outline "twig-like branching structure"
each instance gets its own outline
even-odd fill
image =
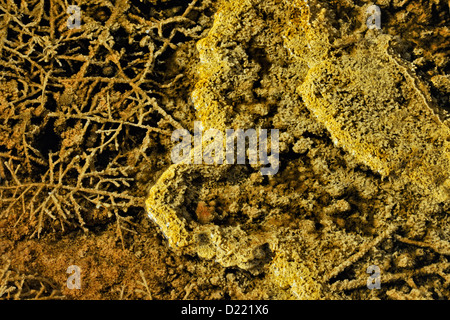
[[[63,299],[64,297],[58,289],[56,284],[47,279],[38,276],[22,274],[10,267],[10,261],[6,261],[6,263],[1,265],[0,270],[0,299],[16,300],[29,299],[38,299],[42,300],[49,299]]]
[[[15,217],[15,223],[31,223],[33,230],[29,236],[38,236],[50,227],[60,231],[77,228],[87,231],[90,225],[116,218],[119,238],[123,241],[121,230],[129,230],[125,225],[131,226],[129,217],[123,215],[128,209],[142,207],[143,199],[135,195],[145,195],[145,189],[136,178],[140,168],[151,167],[156,169],[164,165],[165,154],[159,149],[167,149],[171,132],[186,125],[173,117],[173,103],[166,106],[166,91],[177,85],[183,74],[167,75],[165,61],[181,43],[200,38],[208,27],[198,21],[208,1],[193,0],[180,7],[166,3],[163,9],[157,9],[155,1],[139,1],[127,0],[75,1],[81,10],[81,28],[68,29],[67,1],[45,0],[22,1],[0,0],[0,217]]]

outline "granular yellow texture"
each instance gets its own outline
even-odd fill
[[[283,254],[279,254],[272,260],[270,271],[275,283],[283,289],[289,289],[292,293],[293,298],[301,300],[313,300],[320,299],[321,295],[321,287],[318,282],[314,281],[314,276],[309,268],[296,261],[289,261]]]
[[[422,192],[431,193],[436,199],[443,201],[449,198],[450,178],[450,130],[438,117],[427,86],[415,75],[413,65],[397,57],[390,46],[390,42],[395,42],[394,38],[379,31],[368,32],[365,39],[361,37],[361,30],[357,30],[354,34],[341,37],[356,42],[346,54],[338,50],[342,42],[334,40],[338,32],[332,25],[333,12],[321,1],[294,1],[293,6],[297,11],[297,15],[304,19],[289,19],[286,44],[298,59],[307,63],[310,69],[304,83],[298,87],[306,106],[319,121],[325,125],[335,143],[354,156],[359,161],[385,177],[403,178],[405,183],[410,182]]]
[[[173,250],[187,254],[198,254],[199,258],[214,259],[223,266],[236,266],[254,273],[260,273],[260,261],[267,259],[263,246],[271,241],[268,233],[257,231],[250,234],[242,229],[240,225],[218,225],[214,223],[202,223],[193,213],[199,204],[202,194],[211,191],[208,185],[219,180],[230,180],[232,173],[231,166],[186,165],[179,163],[171,166],[160,178],[151,190],[146,202],[146,208],[148,215],[159,227]],[[231,187],[232,183],[225,183],[225,185],[219,184],[223,188]],[[205,185],[198,185],[198,179],[205,181]]]
[[[434,193],[442,200],[449,196],[444,187],[449,187],[450,157],[450,131],[432,110],[427,99],[428,93],[421,91],[414,80],[387,52],[387,44],[378,40],[376,43],[358,47],[353,54],[327,60],[317,64],[311,68],[305,81],[299,88],[306,105],[322,124],[326,126],[335,142],[358,159],[383,176],[401,177],[418,186],[424,191]]]
[[[212,29],[197,45],[200,60],[196,85],[191,95],[198,117],[205,129],[270,128],[280,129],[280,154],[284,164],[276,177],[261,177],[254,166],[173,164],[152,188],[146,203],[149,216],[158,224],[174,251],[216,261],[225,268],[236,267],[258,277],[256,292],[275,298],[312,299],[342,297],[336,288],[351,290],[365,286],[367,265],[377,264],[387,270],[391,267],[392,239],[398,230],[414,239],[429,237],[427,241],[440,243],[449,236],[435,224],[436,231],[427,231],[427,221],[439,221],[449,199],[449,129],[441,120],[427,86],[415,72],[412,64],[397,56],[396,50],[404,45],[394,37],[376,30],[367,30],[365,11],[369,4],[346,6],[341,1],[229,0],[220,3]],[[347,21],[337,14],[353,7],[355,16]],[[354,266],[354,282],[336,279],[349,277]]]

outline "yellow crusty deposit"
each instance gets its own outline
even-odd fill
[[[395,53],[391,53],[390,42],[394,42],[392,36],[383,34],[379,31],[369,32],[365,39],[360,37],[360,33],[347,36],[356,42],[351,52],[344,54],[338,50],[331,53],[331,48],[339,46],[339,42],[332,43],[334,35],[338,32],[331,25],[329,17],[333,13],[317,1],[294,1],[293,5],[298,11],[298,15],[307,19],[292,19],[286,33],[286,44],[301,62],[306,60],[310,68],[304,82],[299,86],[299,92],[307,107],[328,130],[335,143],[352,154],[355,158],[383,176],[400,177],[411,183],[423,192],[429,192],[442,201],[449,198],[450,186],[450,130],[434,112],[431,98],[427,87],[414,73],[412,64],[397,58]]]
[[[270,276],[277,285],[284,289],[290,289],[294,298],[301,300],[313,300],[321,298],[321,292],[322,288],[318,282],[313,280],[318,275],[314,275],[311,270],[299,262],[290,260],[282,253],[278,253],[271,262]]]
[[[343,261],[349,252],[363,244],[370,244],[376,233],[372,230],[359,233],[340,229],[349,217],[337,217],[353,210],[354,203],[345,202],[341,213],[331,209],[334,198],[345,196],[340,180],[349,179],[348,185],[356,185],[361,178],[368,187],[361,192],[371,198],[382,179],[354,174],[345,168],[345,179],[338,171],[332,172],[320,153],[329,146],[317,137],[323,133],[349,154],[350,162],[354,160],[410,189],[412,194],[428,195],[435,201],[448,201],[450,162],[450,132],[435,113],[427,87],[414,72],[412,66],[398,58],[392,50],[393,37],[365,28],[365,5],[361,9],[361,27],[356,31],[342,26],[346,23],[335,17],[332,6],[337,1],[270,0],[222,1],[216,14],[214,24],[207,37],[198,42],[200,62],[198,80],[192,95],[197,114],[205,129],[268,128],[280,129],[281,153],[291,151],[303,155],[316,144],[309,160],[299,157],[288,164],[291,178],[277,182],[275,178],[266,185],[244,166],[172,164],[154,185],[146,202],[148,215],[161,229],[173,249],[181,253],[196,255],[205,259],[213,259],[224,267],[236,267],[263,276],[264,286],[275,284],[281,291],[273,295],[301,299],[323,298],[323,284],[348,266],[335,269],[330,260]],[[373,214],[374,230],[384,223],[384,215],[392,217],[390,210],[396,207],[390,194],[379,207],[379,213],[367,208],[357,209],[371,213],[353,212],[359,223],[368,223],[366,217]],[[221,199],[223,212],[203,222],[195,217],[197,204],[214,197]],[[316,201],[314,185],[320,190],[322,182],[330,192]],[[306,177],[308,165],[321,174],[320,179]],[[323,226],[320,242],[315,240],[315,223]],[[293,184],[287,196],[281,190]],[[414,211],[401,207],[402,213]],[[285,211],[278,209],[287,203]],[[267,203],[258,202],[262,197]]]
[[[254,268],[259,268],[259,261],[267,258],[260,251],[261,246],[271,241],[270,235],[263,232],[254,232],[251,236],[238,225],[234,226],[221,226],[211,223],[200,223],[193,213],[198,202],[198,198],[206,187],[196,185],[197,179],[213,182],[226,177],[229,173],[230,165],[219,166],[197,165],[188,165],[180,163],[171,166],[160,178],[151,190],[146,202],[146,208],[148,215],[160,228],[173,250],[189,254],[196,254],[202,258],[213,259],[225,266],[236,266],[252,272],[262,272]]]
[[[199,196],[205,191],[213,191],[207,187],[220,180],[230,180],[234,177],[233,166],[227,165],[217,167],[205,165],[188,165],[180,163],[172,165],[160,178],[152,189],[146,202],[147,212],[149,216],[160,228],[173,250],[184,254],[197,255],[201,258],[208,259],[213,259],[224,267],[238,267],[253,274],[268,272],[263,285],[276,284],[271,290],[281,297],[288,299],[315,299],[320,298],[321,286],[318,281],[319,277],[313,268],[308,268],[300,262],[300,258],[294,259],[287,259],[282,245],[278,242],[279,235],[277,231],[266,228],[256,228],[250,231],[242,229],[240,225],[218,225],[214,223],[200,223],[191,212],[185,209],[197,205]],[[218,189],[224,189],[233,184],[226,183]],[[202,179],[205,183],[200,186],[196,183],[198,179]],[[277,254],[272,260],[272,251]]]
[[[320,297],[320,286],[317,281],[318,275],[304,267],[297,261],[286,261],[282,250],[270,264],[270,253],[279,251],[276,232],[254,231],[250,233],[241,229],[240,225],[219,226],[212,223],[202,224],[192,217],[192,213],[185,212],[188,203],[198,202],[189,192],[195,189],[193,182],[196,176],[201,176],[203,180],[219,180],[214,177],[229,176],[229,166],[221,166],[215,167],[199,165],[173,164],[162,176],[150,192],[146,204],[149,217],[158,224],[173,250],[188,254],[196,254],[201,258],[212,259],[226,267],[235,266],[256,274],[270,270],[265,282],[275,284],[284,290],[288,290],[291,294],[281,293],[284,298],[314,299]],[[199,79],[192,94],[192,98],[200,119],[205,129],[215,128],[223,131],[231,126],[240,128],[256,124],[252,121],[244,122],[247,114],[254,112],[264,116],[267,112],[262,105],[246,104],[246,100],[250,100],[248,91],[252,90],[252,81],[256,81],[261,67],[252,61],[239,47],[234,50],[221,47],[223,41],[250,41],[255,34],[260,33],[264,24],[252,9],[253,1],[223,1],[215,16],[214,24],[207,37],[197,43],[200,58]],[[230,80],[240,91],[236,91],[237,108],[223,99],[220,94],[220,87],[225,84],[228,76],[237,72],[232,68],[241,68],[243,76]],[[241,24],[243,15],[252,22],[252,28],[243,28],[236,34],[236,26]],[[281,32],[283,26],[274,27]],[[240,113],[235,111],[240,108],[244,110]],[[275,1],[281,4],[286,5],[281,1]],[[191,156],[196,151],[192,149]]]
[[[337,144],[353,154],[356,158],[384,176],[402,177],[430,192],[438,192],[440,187],[449,187],[450,158],[449,147],[450,130],[441,121],[429,106],[425,94],[417,87],[413,78],[394,62],[394,58],[387,53],[387,49],[379,44],[366,47],[359,47],[353,54],[327,60],[320,63],[311,68],[305,81],[299,89],[306,104],[320,122],[324,124]]]
[[[179,218],[175,209],[169,205],[164,204],[165,197],[167,194],[167,184],[174,177],[174,173],[172,170],[168,170],[163,173],[155,187],[152,188],[146,202],[146,209],[148,217],[159,226],[162,232],[168,241],[170,246],[176,248],[183,247],[189,244],[189,234],[185,227],[185,221]]]
[[[297,64],[309,66],[304,83],[299,83],[298,91],[306,106],[327,129],[335,142],[358,160],[383,176],[401,177],[425,192],[433,193],[436,198],[443,200],[448,198],[450,163],[450,129],[442,123],[432,109],[432,102],[427,88],[414,73],[412,66],[398,60],[390,51],[391,36],[372,31],[363,39],[359,30],[353,35],[342,35],[337,42],[338,31],[333,26],[329,17],[334,14],[324,1],[276,1],[280,8],[284,8],[287,19],[271,26],[283,36],[285,46],[297,60]],[[224,80],[237,65],[233,62],[236,58],[220,45],[227,37],[233,36],[238,41],[248,41],[261,27],[258,19],[251,13],[246,14],[254,23],[254,28],[235,35],[233,26],[241,23],[239,13],[250,12],[251,1],[245,1],[238,4],[234,1],[225,1],[217,13],[215,23],[208,36],[197,43],[201,61],[198,82],[192,96],[198,113],[206,128],[226,129],[226,122],[232,126],[247,123],[239,120],[252,118],[246,114],[254,110],[255,105],[248,105],[240,112],[220,95]],[[242,68],[242,79],[233,79],[237,91],[245,91],[245,86],[252,81],[256,68],[247,56],[241,55],[240,59],[247,59],[238,66]],[[331,50],[346,38],[354,38],[355,50],[347,54]]]
[[[269,111],[268,103],[255,103],[255,91],[262,91],[264,88],[254,89],[258,81],[264,82],[270,79],[261,79],[262,67],[251,53],[246,51],[246,47],[255,47],[259,50],[273,50],[267,47],[274,44],[267,43],[267,38],[273,38],[277,37],[281,40],[285,20],[283,8],[287,8],[285,3],[279,0],[268,2],[267,7],[273,7],[275,3],[279,10],[268,9],[270,13],[275,15],[274,19],[264,19],[254,10],[255,1],[245,0],[247,1],[222,1],[215,15],[214,24],[207,36],[197,43],[200,61],[198,73],[198,80],[192,93],[192,98],[198,117],[206,129],[212,128],[223,130],[230,128],[247,128],[266,127],[268,123],[264,117]],[[274,66],[278,61],[270,61]]]

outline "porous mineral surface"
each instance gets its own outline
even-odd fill
[[[321,0],[192,0],[157,0],[81,1],[81,29],[67,30],[65,1],[0,1],[0,179],[0,298],[144,299],[449,299],[450,212],[449,183],[450,8],[447,0]],[[238,164],[172,163],[171,152],[177,145],[170,135],[183,127],[193,134],[196,122],[206,129],[275,129],[279,130],[279,170],[273,175],[261,175],[262,164]],[[81,291],[66,287],[67,267],[74,264],[81,268]],[[371,27],[369,7],[375,3],[381,10],[381,29]],[[379,289],[372,286],[380,279]]]
[[[281,170],[274,176],[260,176],[255,165],[241,166],[173,164],[151,190],[146,203],[149,216],[160,227],[173,250],[213,260],[225,267],[236,267],[260,276],[255,282],[266,297],[310,299],[343,297],[344,291],[366,286],[367,267],[375,265],[382,269],[386,282],[397,281],[397,266],[391,265],[398,237],[407,243],[435,243],[444,262],[441,267],[448,268],[449,232],[447,223],[441,228],[438,221],[448,221],[448,206],[450,202],[450,131],[446,120],[446,100],[430,95],[430,77],[417,75],[415,61],[407,51],[414,39],[391,32],[389,21],[383,30],[370,30],[366,24],[368,3],[354,3],[350,1],[222,1],[209,34],[197,43],[200,60],[198,80],[192,95],[194,106],[205,129],[270,128],[280,129]],[[447,62],[428,72],[434,78],[448,67],[448,53],[444,52],[443,59]],[[200,219],[198,212],[204,211],[212,217],[207,221]],[[419,289],[415,294],[431,297],[428,289]],[[394,297],[401,294],[393,288],[384,294]],[[435,39],[437,48],[449,38]],[[363,297],[375,296],[368,288]],[[432,231],[423,225],[434,225]],[[448,32],[448,28],[442,27],[442,33]]]

